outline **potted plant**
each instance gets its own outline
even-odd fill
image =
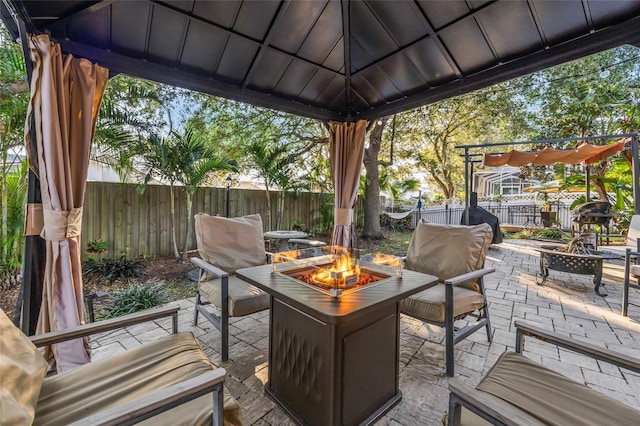
[[[551,227],[556,224],[556,220],[557,212],[552,211],[552,204],[547,198],[545,193],[545,200],[541,208],[540,213],[542,223],[544,227]]]

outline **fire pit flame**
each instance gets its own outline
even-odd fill
[[[334,260],[329,268],[324,268],[314,271],[309,278],[310,281],[317,283],[331,285],[337,280],[338,287],[348,287],[353,285],[353,281],[357,281],[360,274],[360,266],[353,264],[350,257],[346,255],[341,255],[335,260]]]
[[[342,247],[332,246],[319,249],[310,249],[280,253],[274,258],[274,266],[272,272],[281,274],[301,283],[336,297],[364,288],[368,285],[380,282],[390,278],[388,274],[366,267],[367,262],[384,267],[390,267],[401,271],[401,262],[396,256],[383,255],[375,256],[367,255],[363,258]],[[275,264],[280,262],[289,263],[293,266],[297,263],[297,267],[277,271]],[[362,267],[360,264],[361,260],[365,262]],[[401,274],[396,272],[397,276],[401,278]],[[315,257],[318,261],[312,261]]]

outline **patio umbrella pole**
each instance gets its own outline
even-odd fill
[[[590,164],[589,164],[585,162],[585,175],[586,183],[585,181],[586,193],[586,202],[590,202],[591,201],[590,190]]]

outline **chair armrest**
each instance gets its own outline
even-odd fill
[[[226,376],[225,368],[216,368],[200,375],[134,400],[127,403],[115,406],[83,419],[73,424],[77,426],[86,425],[112,425],[133,424],[163,412],[213,391],[215,387],[224,383]],[[218,390],[222,393],[222,385]],[[224,401],[221,397],[218,401]]]
[[[524,341],[524,336],[530,336],[566,349],[589,356],[596,359],[611,363],[624,368],[640,373],[640,359],[596,345],[566,337],[557,333],[548,331],[529,323],[517,320],[514,323],[516,330],[516,352],[522,352]]]
[[[205,271],[215,276],[216,277],[221,278],[225,276],[229,276],[229,274],[221,269],[216,267],[213,265],[199,258],[193,257],[195,258],[190,258],[191,262]]]
[[[636,257],[640,256],[640,251],[635,251],[629,248],[627,248],[625,254],[625,255],[627,258],[632,257]]]
[[[458,285],[468,281],[483,277],[484,276],[495,271],[495,268],[484,268],[478,270],[472,271],[468,273],[451,278],[444,281],[444,284],[454,285]]]
[[[32,343],[36,346],[45,346],[94,334],[115,329],[122,328],[132,325],[171,316],[173,321],[173,334],[177,333],[177,313],[180,308],[179,306],[167,306],[160,308],[147,310],[116,318],[83,325],[63,330],[50,332],[29,337]]]
[[[460,400],[466,403],[462,405],[479,415],[479,413],[483,413],[492,419],[497,420],[502,424],[509,426],[528,425],[540,424],[540,422],[523,412],[512,407],[509,403],[491,395],[480,391],[465,384],[456,379],[449,379],[449,391]],[[477,411],[470,408],[469,405],[477,408]],[[455,415],[450,411],[449,416]]]

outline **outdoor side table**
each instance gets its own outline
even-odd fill
[[[269,231],[264,233],[263,236],[266,238],[272,239],[279,240],[279,246],[278,251],[280,252],[289,251],[290,248],[288,243],[289,239],[305,238],[309,235],[307,233],[299,231],[285,230],[277,230],[275,231]]]
[[[590,275],[594,276],[593,280],[595,285],[594,291],[598,295],[603,297],[608,295],[600,291],[602,276],[603,264],[603,260],[621,259],[621,256],[611,253],[607,253],[594,250],[589,250],[589,254],[579,254],[555,251],[559,246],[543,246],[538,250],[540,253],[540,273],[542,280],[538,285],[544,285],[549,275],[549,269],[563,272]]]

